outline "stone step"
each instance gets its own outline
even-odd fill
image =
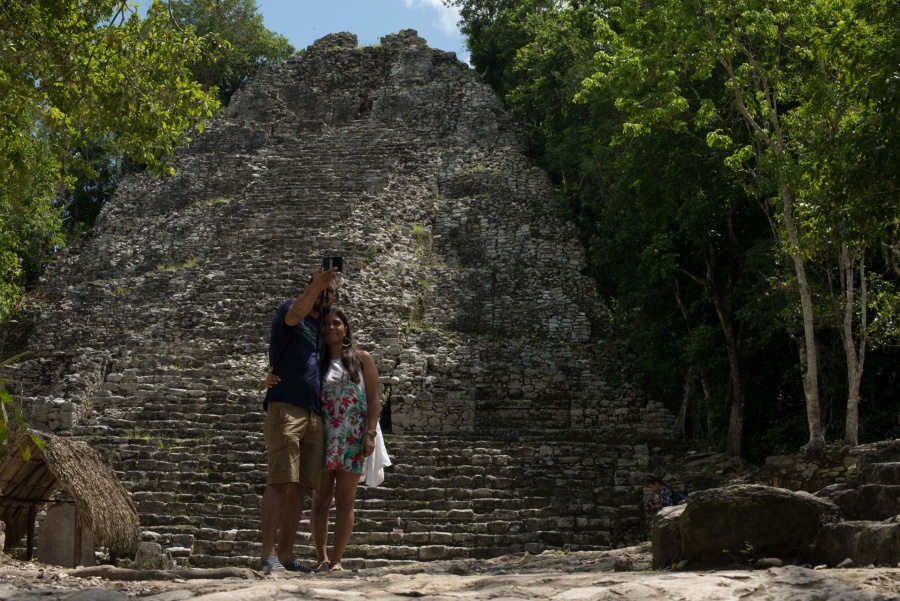
[[[498,440],[486,441],[470,433],[456,433],[440,439],[440,447],[435,447],[435,440],[408,435],[395,436],[386,432],[386,442],[392,456],[397,450],[430,449],[440,448],[440,452],[453,451],[492,454],[505,454],[511,457],[533,457],[546,453],[547,457],[567,452],[575,443],[586,452],[594,452],[607,459],[616,457],[620,448],[627,453],[633,452],[633,445],[603,444],[592,442],[589,433],[576,431],[566,428],[534,433],[525,429],[496,429],[491,432]],[[137,432],[143,435],[152,435],[156,431],[171,433],[174,427],[179,428],[183,438],[192,444],[191,439],[207,437],[215,429],[213,425],[201,421],[184,428],[175,423],[160,424],[154,432],[141,423],[112,416],[103,417],[103,424],[96,423],[79,426],[84,429],[95,428],[97,432],[110,437],[108,446],[127,441]],[[227,403],[228,406],[234,407],[247,422],[245,434],[254,430],[254,425],[249,422],[258,419],[261,427],[265,414],[257,408],[255,395],[251,400]],[[236,441],[241,438],[240,433],[231,432],[229,440]],[[205,414],[199,403],[195,408],[198,414]],[[78,432],[84,437],[90,432]]]
[[[833,567],[850,558],[856,567],[860,567],[869,565],[894,567],[900,564],[900,518],[896,517],[884,522],[862,521],[847,521],[824,525],[818,531],[813,553],[813,561]]]
[[[503,549],[602,548],[609,546],[613,532],[640,530],[641,516],[640,506],[610,507],[603,502],[614,494],[613,471],[604,479],[602,464],[589,476],[555,467],[555,478],[545,473],[557,453],[563,457],[580,453],[615,456],[620,452],[616,445],[542,441],[525,444],[473,435],[437,437],[386,434],[385,440],[396,464],[386,469],[386,484],[373,488],[360,486],[357,498],[353,557],[392,560],[447,557],[446,547],[467,557],[484,558],[496,556]],[[261,426],[242,423],[243,430],[194,426],[186,421],[207,418],[203,411],[209,403],[181,399],[151,402],[135,414],[177,417],[175,425],[169,420],[120,420],[121,435],[107,434],[103,441],[113,452],[118,473],[138,508],[143,529],[158,533],[160,541],[191,562],[219,565],[214,558],[254,557],[259,551],[259,501],[265,486],[265,446],[260,435]],[[300,524],[297,551],[310,552],[307,521]],[[553,498],[565,481],[566,500]],[[303,516],[308,516],[309,502],[307,498]]]
[[[900,515],[900,485],[865,484],[855,489],[834,492],[829,496],[839,507],[843,520],[867,520],[880,521]]]
[[[875,463],[865,466],[861,471],[858,477],[857,485],[875,484],[900,486],[900,462],[891,462],[889,463]]]
[[[436,512],[469,512],[472,516],[502,513],[512,515],[522,511],[541,510],[558,511],[547,497],[526,497],[507,493],[507,499],[489,495],[480,498],[468,496],[455,499],[447,495],[430,500],[408,498],[416,495],[401,491],[397,498],[380,495],[387,489],[382,489],[377,493],[369,493],[373,496],[359,497],[356,503],[357,511],[392,511],[395,515],[429,515]],[[170,480],[139,482],[132,487],[132,500],[142,509],[175,503],[186,503],[220,505],[257,506],[264,485],[229,481],[222,483],[187,483]],[[584,515],[580,511],[574,515]]]
[[[260,559],[258,555],[250,556],[225,556],[196,554],[184,560],[179,560],[179,566],[186,564],[190,567],[199,568],[242,567],[257,569]],[[414,564],[419,560],[367,559],[352,557],[341,563],[348,570],[388,567],[399,567]],[[314,564],[315,553],[304,553],[303,557],[298,556],[311,568]]]
[[[474,548],[488,546],[517,544],[521,545],[537,542],[557,546],[573,545],[598,547],[609,547],[610,531],[601,529],[565,530],[536,528],[528,530],[505,526],[502,521],[475,528],[453,528],[411,531],[407,530],[371,531],[355,526],[348,555],[365,556],[373,546],[423,548],[437,545],[452,547]],[[258,553],[261,544],[258,530],[233,530],[220,531],[206,527],[189,530],[180,525],[157,524],[144,535],[146,540],[152,531],[152,539],[164,546],[190,547],[191,553],[208,554],[223,553],[229,555]],[[311,547],[311,539],[308,528],[308,522],[304,520],[299,524],[296,548]],[[329,546],[332,542],[334,523],[329,524]]]

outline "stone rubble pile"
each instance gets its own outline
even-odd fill
[[[741,564],[761,566],[760,562],[771,561],[829,567],[877,566],[900,567],[900,440],[853,448],[853,463],[846,482],[827,486],[815,494],[756,484],[737,484],[701,491],[689,496],[686,504],[663,508],[655,517],[652,528],[653,566],[687,565],[693,568]]]

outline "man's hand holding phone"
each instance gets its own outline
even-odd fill
[[[325,271],[321,269],[313,275],[313,280],[310,285],[310,286],[316,294],[320,294],[330,287],[331,283],[335,280],[338,271],[336,267],[333,267]]]
[[[335,269],[339,272],[342,272],[343,261],[343,257],[339,256],[322,256],[322,267],[321,269],[323,272],[331,269]]]

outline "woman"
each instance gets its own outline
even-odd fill
[[[373,453],[380,409],[378,372],[373,358],[365,351],[357,349],[348,318],[342,311],[334,309],[325,314],[324,356],[320,364],[323,372],[322,404],[325,439],[325,468],[319,488],[314,492],[310,520],[310,526],[317,557],[317,571],[341,571],[342,557],[351,536],[354,520],[354,502],[365,458]],[[333,499],[335,503],[335,523],[331,561],[327,553],[328,515]],[[270,387],[279,381],[278,377],[270,372],[265,384]]]

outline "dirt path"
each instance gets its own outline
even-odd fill
[[[223,600],[274,601],[305,599],[382,601],[414,598],[461,601],[480,599],[551,599],[555,601],[710,601],[714,600],[831,601],[900,601],[900,568],[865,568],[817,570],[795,566],[757,570],[689,571],[650,571],[646,546],[601,553],[546,553],[539,556],[508,556],[484,562],[471,561],[438,562],[319,575],[264,576],[251,570],[236,570],[220,578],[203,577],[203,571],[186,575],[190,577],[162,580],[114,580],[86,575],[91,572],[7,561],[0,570],[0,601],[34,601],[56,599],[75,601],[123,601],[130,598],[154,601],[219,601]],[[114,577],[135,577],[120,570]]]

